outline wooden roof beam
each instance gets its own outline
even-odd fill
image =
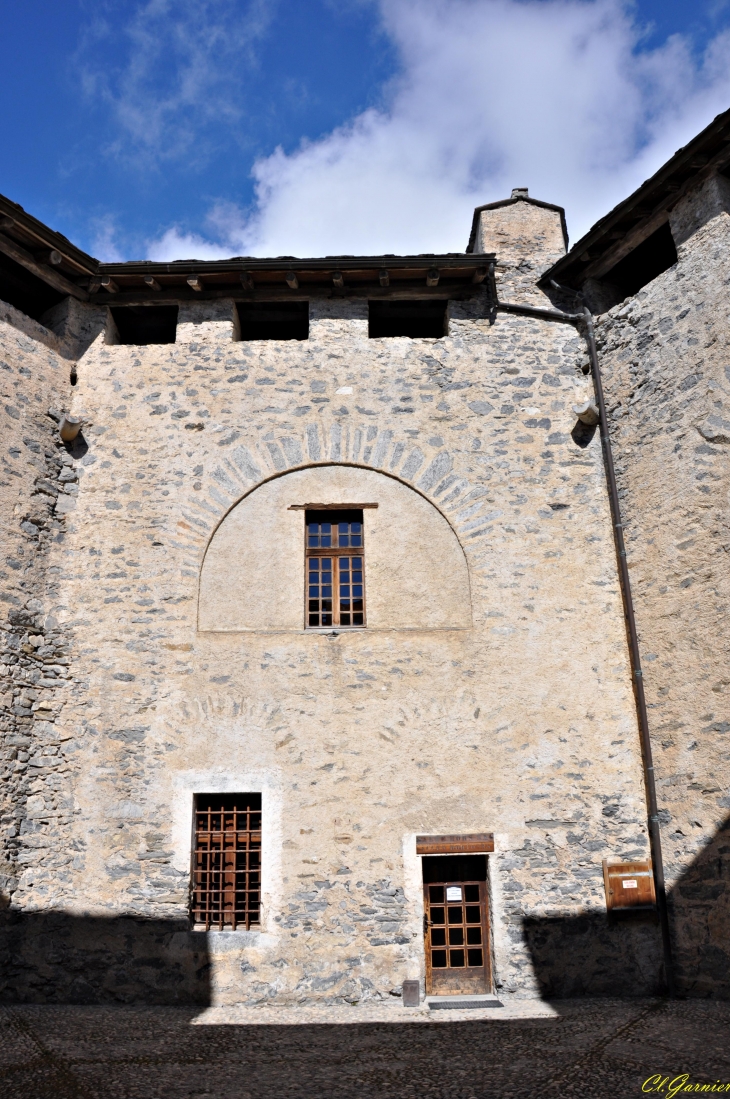
[[[46,250],[46,251],[34,254],[35,261],[52,266],[58,266],[62,264],[63,260],[62,254],[56,249]]]
[[[28,236],[33,238],[34,243],[30,245],[38,262],[49,262],[38,250],[47,250],[61,256],[63,261],[77,272],[88,276],[95,274],[98,266],[97,261],[80,250],[64,237],[45,226],[23,211],[19,211],[20,217],[7,213],[0,215],[0,231],[9,231],[16,230],[24,237]],[[0,207],[7,201],[0,194]]]
[[[83,302],[89,299],[86,291],[47,264],[40,262],[33,256],[13,240],[0,233],[0,250],[9,257],[46,283],[63,294],[70,295]],[[11,218],[3,218],[3,224],[8,221],[13,222]]]
[[[599,279],[608,272],[618,263],[666,222],[668,218],[668,213],[666,209],[661,209],[655,213],[653,217],[641,222],[632,230],[628,232],[611,247],[594,259],[595,252],[588,257],[592,260],[583,272],[583,277]]]

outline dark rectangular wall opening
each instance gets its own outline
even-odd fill
[[[309,336],[309,302],[304,301],[288,302],[236,302],[240,328],[240,341],[256,340],[306,340]]]
[[[117,329],[120,344],[132,345],[166,344],[175,343],[178,312],[178,306],[174,305],[128,306],[109,307]]]
[[[249,812],[260,815],[262,807],[262,793],[235,793],[231,794],[207,793],[205,794],[195,794],[194,799],[196,811],[205,812],[209,811],[230,813],[238,810],[242,811],[241,806],[246,806]],[[256,827],[260,829],[260,820]]]
[[[677,262],[677,252],[668,221],[666,222],[603,276],[603,281],[615,286],[624,297],[633,295],[650,282]]]
[[[369,338],[395,337],[426,338],[441,338],[447,334],[447,300],[423,300],[369,301]]]
[[[487,864],[486,855],[474,854],[458,854],[445,856],[427,856],[422,858],[424,883],[452,881],[487,881]]]
[[[44,313],[63,300],[66,296],[52,287],[4,254],[0,252],[0,299],[12,305],[29,317],[39,321]]]

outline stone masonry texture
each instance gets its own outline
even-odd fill
[[[496,847],[488,862],[495,992],[508,1000],[587,994],[653,995],[662,989],[659,927],[649,918],[610,923],[607,917],[601,860],[649,858],[642,764],[600,437],[576,434],[573,406],[592,396],[583,337],[572,326],[494,312],[485,283],[466,300],[449,302],[448,335],[438,339],[369,339],[366,300],[313,293],[308,341],[239,341],[233,301],[181,303],[175,345],[121,346],[101,306],[63,303],[40,325],[1,305],[3,620],[2,894],[5,907],[0,997],[8,1001],[99,1001],[278,1005],[382,1003],[424,972],[422,888],[416,834],[493,832]],[[709,220],[680,246],[679,264],[597,322],[649,690],[680,978],[688,992],[723,995],[729,971],[714,907],[727,877],[725,848],[701,864],[723,821],[727,797],[727,673],[722,621],[727,599],[727,445],[730,435],[726,346],[727,214]],[[358,485],[363,470],[380,509],[366,513],[366,588],[370,592],[383,571],[367,572],[369,532],[381,548],[399,533],[378,518],[395,497],[411,530],[447,524],[463,555],[467,614],[434,628],[424,618],[409,628],[406,573],[387,577],[390,619],[364,631],[316,632],[283,621],[254,628],[220,628],[200,611],[201,575],[210,545],[280,481],[277,498],[301,505],[295,486]],[[258,930],[205,933],[189,922],[191,826],[194,793],[260,791],[263,805],[263,916]],[[500,298],[553,307],[535,281],[563,252],[559,213],[524,203],[512,205],[491,236],[514,233],[496,272]],[[243,602],[267,598],[277,570],[242,572],[233,553],[217,565],[216,581]],[[60,443],[57,416],[69,410],[86,420],[79,440]],[[434,551],[427,581],[437,602],[452,557]],[[490,240],[487,210],[477,240]]]
[[[727,830],[730,788],[729,635],[728,629],[730,528],[729,523],[730,366],[728,316],[730,217],[724,180],[725,208],[718,204],[714,181],[689,196],[673,213],[671,226],[678,243],[678,262],[639,292],[598,319],[597,334],[607,396],[644,664],[678,976],[681,987],[695,994],[728,994],[730,983],[730,841]]]

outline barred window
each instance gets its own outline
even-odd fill
[[[306,623],[308,627],[361,627],[365,625],[364,560],[364,530],[362,509],[346,510],[307,510],[305,514],[307,571]]]
[[[192,894],[192,915],[194,924],[206,929],[233,930],[260,926],[261,908],[261,794],[207,794],[195,796],[194,816],[195,824]]]

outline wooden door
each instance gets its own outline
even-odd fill
[[[491,991],[491,974],[489,950],[489,932],[486,881],[447,881],[424,883],[424,923],[426,958],[426,994],[483,994]]]

